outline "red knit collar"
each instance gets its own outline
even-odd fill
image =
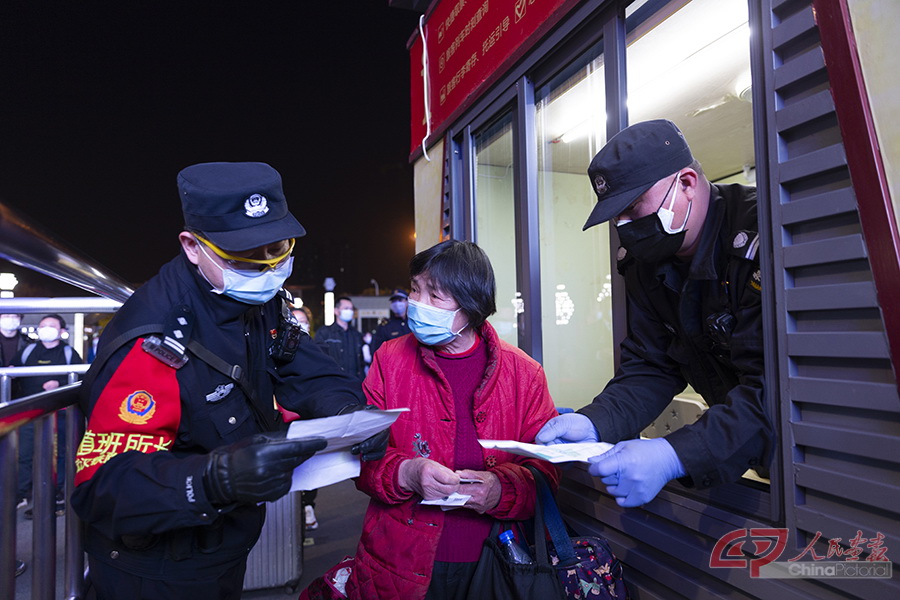
[[[443,358],[459,359],[468,357],[474,354],[476,351],[482,344],[481,336],[476,334],[474,344],[468,349],[459,353],[453,353],[442,350],[435,350],[435,354]]]

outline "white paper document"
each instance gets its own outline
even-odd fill
[[[471,495],[460,494],[456,492],[454,492],[448,496],[441,498],[429,500],[422,500],[419,504],[441,506],[443,510],[448,510],[464,506],[467,501],[471,498]]]
[[[552,463],[575,462],[588,462],[589,457],[598,456],[613,448],[613,444],[601,442],[591,443],[575,443],[548,445],[531,444],[510,440],[479,440],[480,444],[486,448],[500,449],[511,453],[544,460]]]
[[[407,408],[402,409],[357,411],[348,414],[325,418],[295,421],[291,423],[287,435],[289,439],[309,437],[324,437],[329,445],[317,453],[294,470],[291,491],[304,490],[312,490],[358,476],[360,472],[360,457],[350,454],[350,447],[389,427]]]

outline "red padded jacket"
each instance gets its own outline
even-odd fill
[[[436,552],[444,521],[444,514],[440,507],[419,505],[421,498],[400,488],[397,482],[398,467],[404,460],[423,455],[442,464],[453,464],[456,427],[453,394],[447,381],[439,369],[432,348],[420,344],[412,334],[385,343],[377,352],[363,387],[369,403],[385,409],[408,407],[411,411],[400,416],[393,426],[386,456],[381,461],[363,462],[357,487],[371,497],[356,556],[356,563],[347,586],[348,598],[414,600],[424,598],[430,582]],[[473,406],[476,431],[479,439],[510,439],[531,443],[541,426],[556,415],[542,367],[522,351],[501,340],[491,325],[484,323],[479,332],[488,347],[488,362],[484,377],[476,391]],[[531,464],[542,470],[555,488],[559,471],[552,464],[496,450],[484,450],[486,468],[496,474],[501,483],[501,500],[489,514],[497,519],[518,520],[532,517],[534,510],[534,479],[523,464]]]

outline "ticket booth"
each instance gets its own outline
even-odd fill
[[[814,552],[833,561],[855,536],[880,542],[859,554],[859,561],[874,563],[881,548],[900,547],[900,416],[896,371],[900,348],[900,316],[887,309],[900,299],[897,222],[894,206],[900,148],[895,56],[900,49],[890,25],[900,17],[900,5],[889,0],[436,0],[427,5],[409,43],[411,86],[410,160],[414,164],[417,252],[447,238],[473,240],[488,252],[498,279],[497,313],[490,320],[501,336],[543,363],[556,405],[575,408],[588,404],[614,374],[626,328],[625,291],[615,266],[619,240],[607,224],[581,231],[596,199],[585,172],[590,160],[611,136],[629,124],[659,117],[678,124],[711,183],[735,182],[757,187],[759,202],[759,247],[765,314],[767,409],[778,431],[777,453],[767,477],[750,472],[740,481],[700,491],[672,483],[642,509],[621,509],[585,469],[568,470],[558,498],[570,525],[581,533],[607,536],[624,565],[635,598],[862,598],[898,596],[900,586],[891,576],[762,578],[749,567],[767,554],[753,532],[776,529],[786,540],[778,561]],[[701,398],[687,388],[643,435],[654,438],[699,417],[706,408]],[[716,560],[724,536],[740,529],[746,534],[732,539],[733,561]]]

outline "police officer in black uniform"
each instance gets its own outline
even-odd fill
[[[373,336],[372,347],[372,353],[373,355],[384,342],[394,339],[412,332],[407,322],[408,294],[404,289],[396,288],[393,292],[389,299],[391,313],[389,319],[377,327]]]
[[[177,178],[186,229],[179,234],[182,252],[127,301],[104,330],[96,358],[83,383],[83,404],[90,418],[76,458],[77,476],[71,505],[86,523],[85,550],[88,554],[93,593],[96,598],[239,599],[248,553],[258,538],[265,516],[265,504],[288,493],[293,469],[326,444],[321,438],[286,440],[272,397],[287,409],[311,417],[324,417],[366,408],[358,381],[348,376],[312,342],[293,318],[282,286],[291,272],[294,241],[306,232],[288,210],[279,173],[265,163],[203,163],[183,169]],[[386,431],[354,448],[365,459],[379,459],[387,442]]]
[[[628,334],[621,346],[621,363],[615,376],[588,407],[551,419],[536,436],[541,444],[600,441],[616,444],[611,452],[591,459],[590,472],[599,477],[621,506],[639,506],[654,498],[668,481],[678,478],[685,485],[701,488],[737,480],[749,467],[763,471],[771,457],[774,434],[764,403],[763,342],[755,188],[738,185],[711,185],[693,156],[680,130],[667,119],[638,123],[616,134],[593,159],[587,171],[598,200],[583,229],[612,220],[620,239],[618,270],[624,276],[628,301]],[[657,439],[639,439],[639,435],[689,383],[710,405],[698,421]]]

